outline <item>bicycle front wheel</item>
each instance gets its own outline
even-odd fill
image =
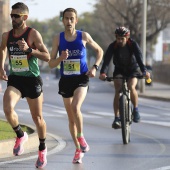
[[[122,95],[119,100],[119,109],[121,121],[122,136],[123,142],[124,144],[128,144],[130,141],[130,124],[128,120],[128,111],[129,113],[128,103],[127,96],[123,95]]]

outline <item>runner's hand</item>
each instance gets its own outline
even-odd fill
[[[18,40],[17,43],[19,47],[19,49],[23,51],[27,51],[27,50],[29,47],[27,43],[24,39],[23,37],[22,40]]]
[[[90,71],[89,69],[86,74],[87,76],[91,77],[95,77],[96,73],[96,70],[93,66]]]
[[[1,71],[0,69],[0,79],[7,81],[8,80],[8,76],[6,75],[6,71],[2,69]]]
[[[61,56],[60,57],[64,60],[66,60],[69,56],[69,52],[67,48],[66,50],[61,52]]]

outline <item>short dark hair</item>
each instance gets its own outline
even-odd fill
[[[74,12],[76,15],[77,18],[77,11],[73,8],[66,8],[63,12],[63,16],[61,17],[64,17],[64,14],[67,12]]]
[[[12,6],[12,9],[20,9],[22,13],[29,13],[29,10],[27,5],[21,2],[19,2],[15,4]]]

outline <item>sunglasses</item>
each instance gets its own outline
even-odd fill
[[[23,16],[27,14],[10,14],[11,18],[14,18],[12,17],[17,18],[21,18],[19,17]]]

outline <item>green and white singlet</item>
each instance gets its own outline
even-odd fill
[[[26,54],[25,52],[20,50],[18,44],[16,43],[18,40],[22,40],[23,37],[27,43],[29,47],[28,40],[29,34],[32,28],[28,27],[27,27],[25,31],[22,35],[18,36],[15,36],[13,32],[13,28],[11,31],[9,31],[7,43],[7,47],[9,56],[10,72],[10,75],[24,76],[27,77],[35,77],[39,76],[40,72],[38,64],[38,58],[30,54]]]

